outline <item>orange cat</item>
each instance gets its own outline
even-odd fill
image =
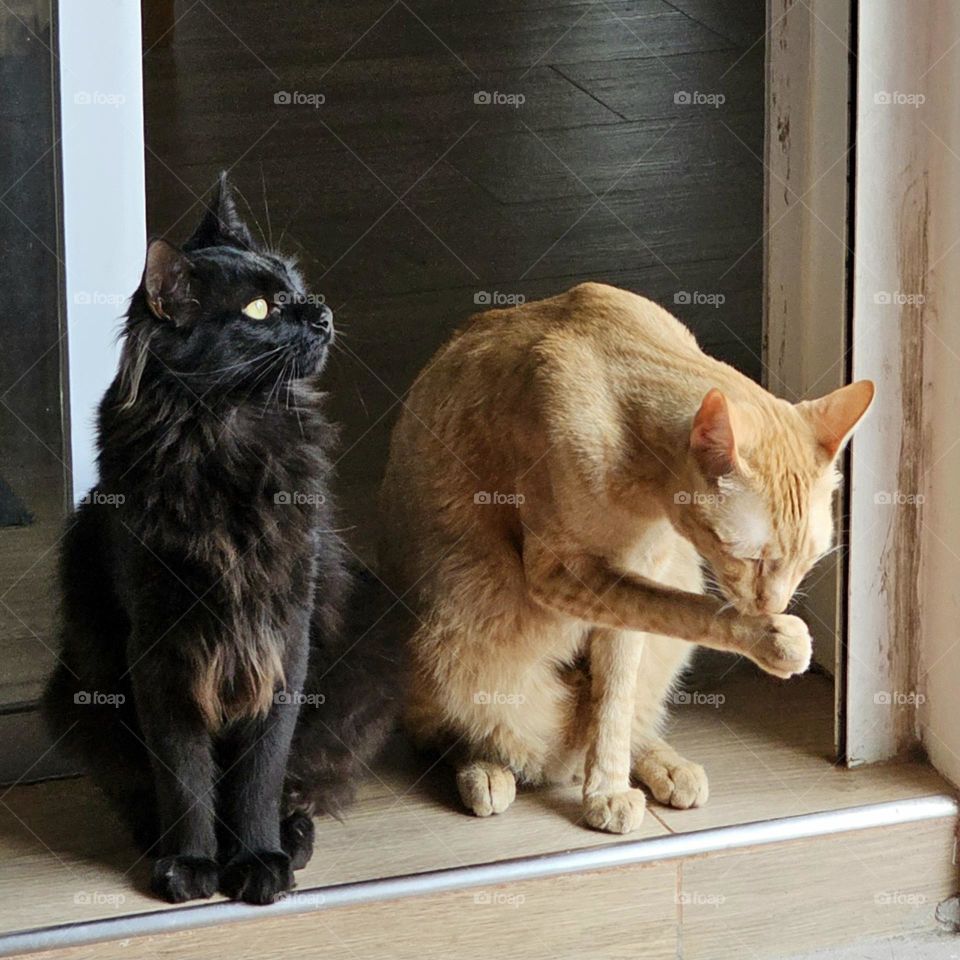
[[[836,456],[873,399],[873,384],[860,381],[813,402],[790,404],[700,351],[691,333],[655,303],[616,288],[587,283],[551,299],[479,315],[434,357],[415,383],[393,435],[382,499],[384,530],[382,553],[385,578],[413,615],[409,638],[414,670],[406,720],[416,739],[449,750],[464,804],[478,816],[503,812],[515,797],[516,783],[583,777],[584,819],[595,828],[623,834],[641,822],[646,799],[630,778],[647,785],[658,801],[683,808],[705,803],[709,789],[703,768],[683,758],[658,736],[666,696],[697,645],[744,654],[769,673],[785,678],[808,669],[811,639],[801,619],[783,613],[801,579],[832,543]],[[730,604],[704,594],[700,560],[706,561]]]

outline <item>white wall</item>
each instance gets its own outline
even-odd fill
[[[929,154],[928,302],[924,317],[925,414],[928,450],[925,456],[925,497],[922,534],[922,643],[919,667],[919,689],[925,700],[920,706],[920,734],[925,747],[937,768],[960,786],[960,46],[949,49],[960,37],[960,10],[955,2],[941,0],[930,5],[933,28],[924,87],[929,101],[921,108]]]
[[[137,286],[142,271],[145,243],[144,149],[140,22],[140,3],[129,0],[61,0],[59,7],[59,55],[60,69],[66,302],[72,467],[74,500],[85,493],[95,480],[93,418],[97,402],[114,375],[117,355],[115,336],[127,299]]]
[[[850,604],[849,750],[854,760],[875,761],[908,749],[919,738],[937,769],[960,785],[960,110],[960,12],[954,0],[926,0],[910,5],[898,0],[864,0],[860,5],[854,340],[854,376],[871,376],[879,382],[874,414],[855,439]]]

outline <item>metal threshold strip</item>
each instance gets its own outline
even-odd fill
[[[302,914],[339,907],[441,893],[665,861],[848,832],[958,816],[958,800],[945,794],[901,800],[645,839],[613,843],[606,846],[517,858],[487,863],[294,891],[282,900],[266,908],[224,901],[187,907],[172,907],[152,912],[24,930],[0,936],[0,957],[215,926],[235,922]]]

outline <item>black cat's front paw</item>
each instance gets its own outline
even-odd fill
[[[190,856],[178,855],[159,858],[153,865],[150,888],[155,895],[171,903],[180,903],[193,899],[208,899],[218,890],[219,870],[217,863],[211,859]]]
[[[232,899],[254,904],[266,904],[274,902],[280,894],[292,888],[294,881],[290,858],[287,854],[279,851],[260,850],[241,854],[233,858],[222,870],[220,880],[220,891]]]
[[[305,867],[313,855],[315,830],[312,818],[303,810],[295,810],[282,820],[280,825],[282,850],[290,857],[292,870],[299,870]]]

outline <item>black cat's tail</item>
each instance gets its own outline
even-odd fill
[[[285,794],[286,810],[331,815],[339,819],[344,809],[353,801],[358,784],[362,780],[396,726],[406,670],[397,628],[398,612],[405,608],[371,572],[364,570],[356,573],[343,627],[338,630],[319,602],[313,618],[309,665],[288,768]]]

